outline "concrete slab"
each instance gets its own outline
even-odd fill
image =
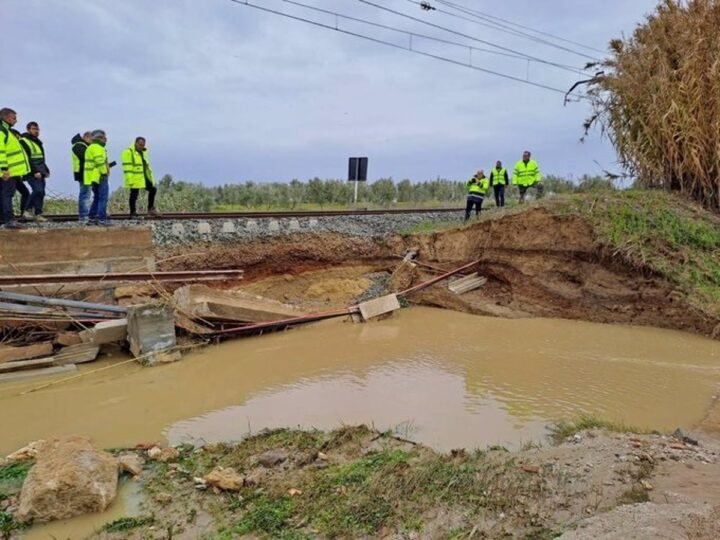
[[[401,309],[398,299],[396,294],[391,294],[359,304],[359,309],[364,320],[366,321],[384,314],[392,312]]]
[[[204,285],[189,285],[175,291],[174,298],[179,310],[189,315],[202,318],[226,319],[241,322],[266,322],[300,316],[305,314],[285,304],[268,299],[238,292],[216,291]]]

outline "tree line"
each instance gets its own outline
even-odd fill
[[[287,210],[320,209],[352,206],[355,184],[342,180],[313,178],[307,181],[293,180],[289,182],[257,182],[253,181],[215,186],[208,186],[195,182],[176,180],[170,175],[165,175],[158,182],[158,203],[161,211],[172,212],[191,211],[196,212],[258,210]],[[440,206],[463,206],[467,193],[466,182],[439,178],[415,183],[407,178],[397,182],[390,178],[382,178],[374,182],[363,182],[358,184],[358,206],[373,208]],[[614,189],[612,182],[603,177],[585,175],[576,180],[550,175],[543,179],[546,193],[566,193]],[[127,212],[127,193],[123,188],[119,188],[111,194],[109,209],[116,213]],[[74,212],[76,204],[74,200],[57,199],[50,202],[49,212]],[[511,185],[508,197],[517,198],[515,190]]]

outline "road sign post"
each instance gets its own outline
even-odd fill
[[[354,191],[353,208],[357,208],[358,190],[359,182],[363,182],[367,181],[368,157],[349,157],[348,180],[354,182]]]

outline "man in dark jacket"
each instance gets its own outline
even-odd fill
[[[92,191],[91,186],[86,186],[83,181],[85,158],[85,153],[89,145],[92,141],[91,132],[87,131],[82,136],[78,133],[71,140],[72,147],[71,154],[72,159],[74,180],[79,183],[78,209],[79,219],[82,222],[87,222],[88,220]]]
[[[39,138],[40,130],[38,123],[33,121],[26,124],[27,132],[22,135],[21,143],[28,157],[31,169],[30,173],[26,178],[32,190],[32,192],[25,206],[21,208],[23,215],[26,219],[40,221],[46,221],[46,218],[42,217],[46,185],[46,180],[50,175],[50,171],[47,165],[43,143]]]

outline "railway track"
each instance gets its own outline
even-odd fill
[[[269,219],[349,216],[398,215],[461,212],[461,208],[423,208],[421,209],[398,209],[376,210],[351,210],[284,212],[209,212],[205,213],[177,212],[164,213],[158,217],[143,216],[147,220],[205,220],[228,219]],[[55,222],[68,222],[78,220],[77,215],[71,214],[45,214],[46,219]],[[112,214],[111,220],[131,220],[130,214]]]

